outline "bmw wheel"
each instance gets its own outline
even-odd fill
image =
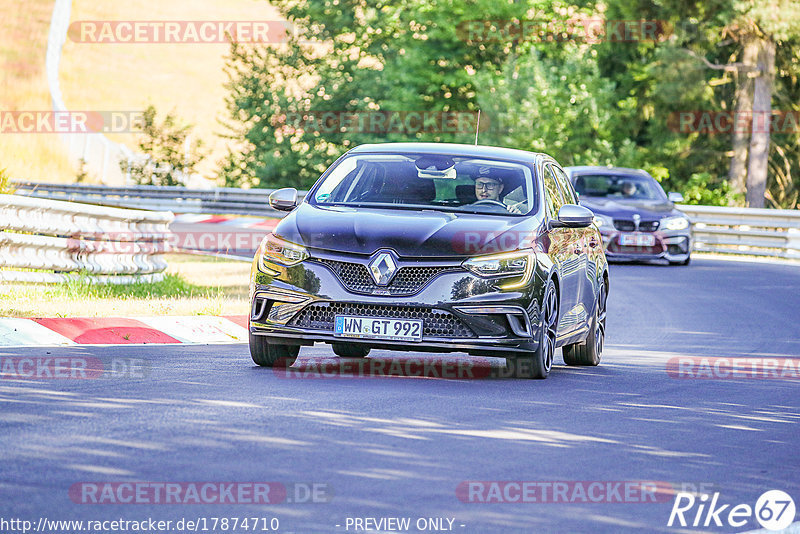
[[[670,265],[679,265],[684,266],[689,265],[691,260],[691,255],[687,256],[685,260],[679,261],[669,261]]]

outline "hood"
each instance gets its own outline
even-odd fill
[[[511,250],[518,248],[514,239],[501,239],[505,234],[519,235],[526,228],[532,227],[534,218],[508,217],[418,210],[355,208],[337,206],[321,207],[303,203],[276,225],[275,233],[284,238],[307,247],[332,251],[370,255],[381,249],[392,249],[401,257],[414,258],[429,257],[465,257],[480,252],[497,252],[500,244],[505,245],[498,250]]]
[[[656,220],[674,214],[676,215],[680,213],[674,208],[674,204],[667,200],[627,200],[602,198],[582,197],[579,204],[591,209],[594,213],[609,216],[615,218],[632,219],[634,214],[639,214],[643,220]]]

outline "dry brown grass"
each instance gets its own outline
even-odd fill
[[[185,123],[195,124],[194,135],[203,141],[212,154],[198,170],[206,177],[215,177],[218,162],[226,152],[227,141],[215,135],[222,130],[217,120],[225,117],[223,60],[229,49],[227,44],[80,44],[68,39],[63,49],[60,82],[67,109],[107,111],[117,110],[140,111],[152,103],[162,116],[172,111]],[[53,0],[0,0],[0,10],[9,20],[0,36],[0,110],[51,110],[51,104],[45,73],[45,55]],[[266,0],[129,0],[125,1],[81,0],[73,3],[71,20],[278,20],[277,13]],[[0,168],[5,167],[14,179],[53,182],[75,182],[77,171],[69,161],[66,145],[56,134],[0,134]],[[135,149],[135,134],[110,135],[113,140]]]
[[[202,140],[211,154],[197,170],[207,178],[215,178],[219,161],[226,153],[227,141],[217,136],[223,130],[217,121],[226,118],[223,61],[229,50],[229,44],[82,44],[68,40],[64,48],[61,83],[67,108],[78,110],[143,110],[150,104],[154,105],[160,116],[173,112],[184,123],[194,124],[193,137]],[[264,0],[129,0],[124,2],[114,1],[75,2],[72,12],[72,21],[87,20],[194,20],[215,20],[230,21],[253,20],[267,21],[278,20],[277,11]],[[108,137],[135,149],[136,134],[118,134]]]
[[[53,0],[26,0],[23,4],[16,0],[0,0],[0,11],[6,19],[4,23],[4,31],[0,33],[0,110],[6,111],[25,110],[46,111],[52,109],[45,73],[45,54]],[[6,168],[11,178],[21,180],[54,181],[74,181],[74,173],[67,157],[67,149],[57,134],[16,134],[0,133],[0,168]]]

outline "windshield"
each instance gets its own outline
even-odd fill
[[[308,201],[314,205],[324,206],[385,207],[396,209],[430,209],[445,211],[510,215],[523,215],[535,209],[531,169],[524,164],[471,157],[455,157],[443,155],[397,154],[365,154],[349,156],[340,161],[313,191]]]
[[[589,197],[602,197],[623,200],[666,200],[667,198],[661,186],[652,178],[648,176],[632,175],[615,175],[607,174],[593,175],[585,174],[574,177],[574,186],[579,195]]]

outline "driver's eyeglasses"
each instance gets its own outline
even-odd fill
[[[479,190],[492,191],[498,188],[500,184],[494,183],[480,183],[476,182],[475,187],[476,185],[476,190]]]

